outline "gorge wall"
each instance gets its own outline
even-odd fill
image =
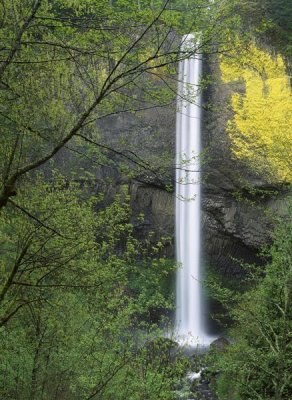
[[[218,64],[213,60],[205,62],[205,73],[211,74],[217,78],[204,93],[203,132],[202,139],[206,161],[203,166],[202,226],[203,230],[203,250],[205,262],[221,274],[230,276],[243,273],[240,266],[241,261],[261,263],[258,253],[261,247],[271,241],[272,215],[285,213],[286,207],[287,188],[279,185],[271,185],[262,177],[255,174],[248,166],[233,158],[231,153],[229,139],[225,129],[227,121],[231,114],[229,104],[231,95],[234,89],[232,84],[227,85],[221,82]],[[174,254],[173,238],[174,226],[174,194],[161,188],[133,181],[130,185],[130,190],[134,215],[133,220],[138,234],[142,237],[150,231],[155,231],[154,239],[164,236],[168,236],[172,238],[166,245],[166,252],[171,258]],[[139,116],[137,126],[134,119],[130,120],[123,116],[124,135],[129,137],[135,132],[137,148],[141,149],[139,154],[143,157],[144,149],[166,162],[166,170],[171,171],[171,163],[174,156],[175,124],[175,110],[174,105],[166,108],[144,113]],[[143,212],[145,216],[144,222],[139,222],[136,216]],[[109,134],[113,127],[108,126]]]

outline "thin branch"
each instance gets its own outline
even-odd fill
[[[74,135],[77,136],[81,138],[87,142],[95,145],[96,146],[111,152],[120,156],[126,159],[132,163],[138,166],[147,171],[150,171],[160,182],[160,177],[158,176],[156,171],[147,163],[138,161],[124,153],[124,152],[116,150],[111,147],[98,143],[87,137],[82,134],[78,134]],[[134,155],[135,155],[136,158],[141,160],[140,157],[136,156],[134,152],[130,151],[129,152]]]
[[[0,327],[4,326],[21,308],[34,302],[39,301],[39,299],[35,299],[35,300],[26,301],[26,302],[20,304],[11,312],[0,319]]]
[[[60,284],[36,284],[25,282],[18,281],[14,281],[13,280],[12,285],[17,285],[35,288],[94,288],[99,287],[103,284],[101,283],[90,285],[80,285]]]
[[[26,30],[34,18],[36,13],[39,8],[41,4],[41,0],[35,0],[33,7],[29,16],[26,20],[22,26],[15,39],[15,43],[10,52],[6,60],[5,59],[0,67],[0,80],[1,80],[4,73],[9,64],[11,63],[16,53],[19,49],[21,46],[21,39]]]
[[[18,272],[22,260],[25,256],[30,245],[30,241],[28,240],[26,244],[23,248],[20,254],[16,260],[8,278],[0,294],[0,305],[4,299],[6,295],[6,294],[10,288],[15,277]]]
[[[54,233],[60,237],[70,240],[73,238],[67,237],[63,235],[53,228],[47,225],[40,220],[35,216],[21,206],[17,204],[13,201],[10,199],[7,201],[10,203],[16,208],[35,221],[40,225],[46,229]]]

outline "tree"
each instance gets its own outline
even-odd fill
[[[266,267],[264,273],[253,273],[248,276],[249,284],[249,290],[244,294],[233,297],[232,316],[235,322],[231,335],[234,341],[224,352],[215,356],[215,367],[221,371],[218,382],[217,389],[220,399],[228,399],[231,392],[234,399],[259,399],[266,400],[273,399],[282,400],[290,398],[291,388],[290,369],[292,350],[290,337],[292,316],[291,309],[292,257],[291,251],[292,231],[291,218],[279,222],[274,234],[274,242],[267,255],[271,256],[271,261]]]
[[[286,146],[292,139],[290,127],[292,123],[292,111],[291,90],[284,60],[280,55],[274,56],[266,50],[261,49],[254,43],[249,43],[244,51],[239,54],[235,52],[226,57],[222,57],[220,66],[222,75],[222,80],[226,83],[233,82],[237,83],[237,88],[231,98],[231,104],[234,117],[228,121],[227,131],[231,140],[232,153],[239,159],[244,161],[257,173],[267,177],[270,181],[291,183],[292,179],[291,170],[291,154]],[[242,93],[242,84],[244,84],[244,93]]]
[[[265,44],[279,52],[285,57],[289,64],[291,63],[291,47],[292,33],[291,29],[292,23],[292,8],[291,3],[284,0],[248,0],[244,2],[239,2],[235,0],[232,5],[240,15],[241,19],[241,33],[249,32],[258,42]],[[292,67],[288,65],[289,69]]]
[[[173,384],[186,368],[184,359],[177,353],[177,362],[170,367],[170,360],[163,358],[149,358],[146,345],[161,333],[157,323],[148,318],[152,307],[171,308],[171,297],[163,295],[159,289],[163,281],[172,271],[173,265],[159,254],[159,249],[140,244],[133,236],[133,227],[130,222],[129,199],[125,191],[116,196],[112,204],[102,208],[100,203],[102,199],[92,195],[86,182],[69,182],[56,172],[53,182],[44,182],[42,173],[32,181],[36,186],[18,194],[19,198],[26,210],[9,205],[1,213],[1,293],[0,304],[1,316],[0,339],[1,344],[0,381],[0,396],[7,399],[90,399],[98,398],[111,399],[115,395],[116,399],[138,398],[143,390],[145,399],[172,399]],[[99,211],[94,211],[99,203]]]

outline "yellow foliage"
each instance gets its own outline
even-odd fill
[[[253,44],[238,57],[221,58],[220,68],[223,82],[239,81],[245,85],[245,93],[233,93],[231,102],[234,115],[233,119],[228,121],[227,130],[231,140],[233,153],[239,158],[249,162],[253,169],[270,177],[272,181],[292,182],[292,106],[291,89],[282,56],[273,57],[267,52],[259,49]]]

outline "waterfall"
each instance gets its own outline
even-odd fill
[[[199,157],[201,150],[201,96],[199,87],[202,64],[201,56],[196,54],[181,62],[179,68],[178,105],[176,127],[176,258],[179,265],[177,273],[176,290],[176,332],[179,341],[192,345],[206,344],[207,339],[204,333],[202,317],[203,311],[200,265],[200,206],[201,198],[200,175],[200,166]],[[187,51],[196,45],[195,34],[184,35],[181,47],[182,51]]]

